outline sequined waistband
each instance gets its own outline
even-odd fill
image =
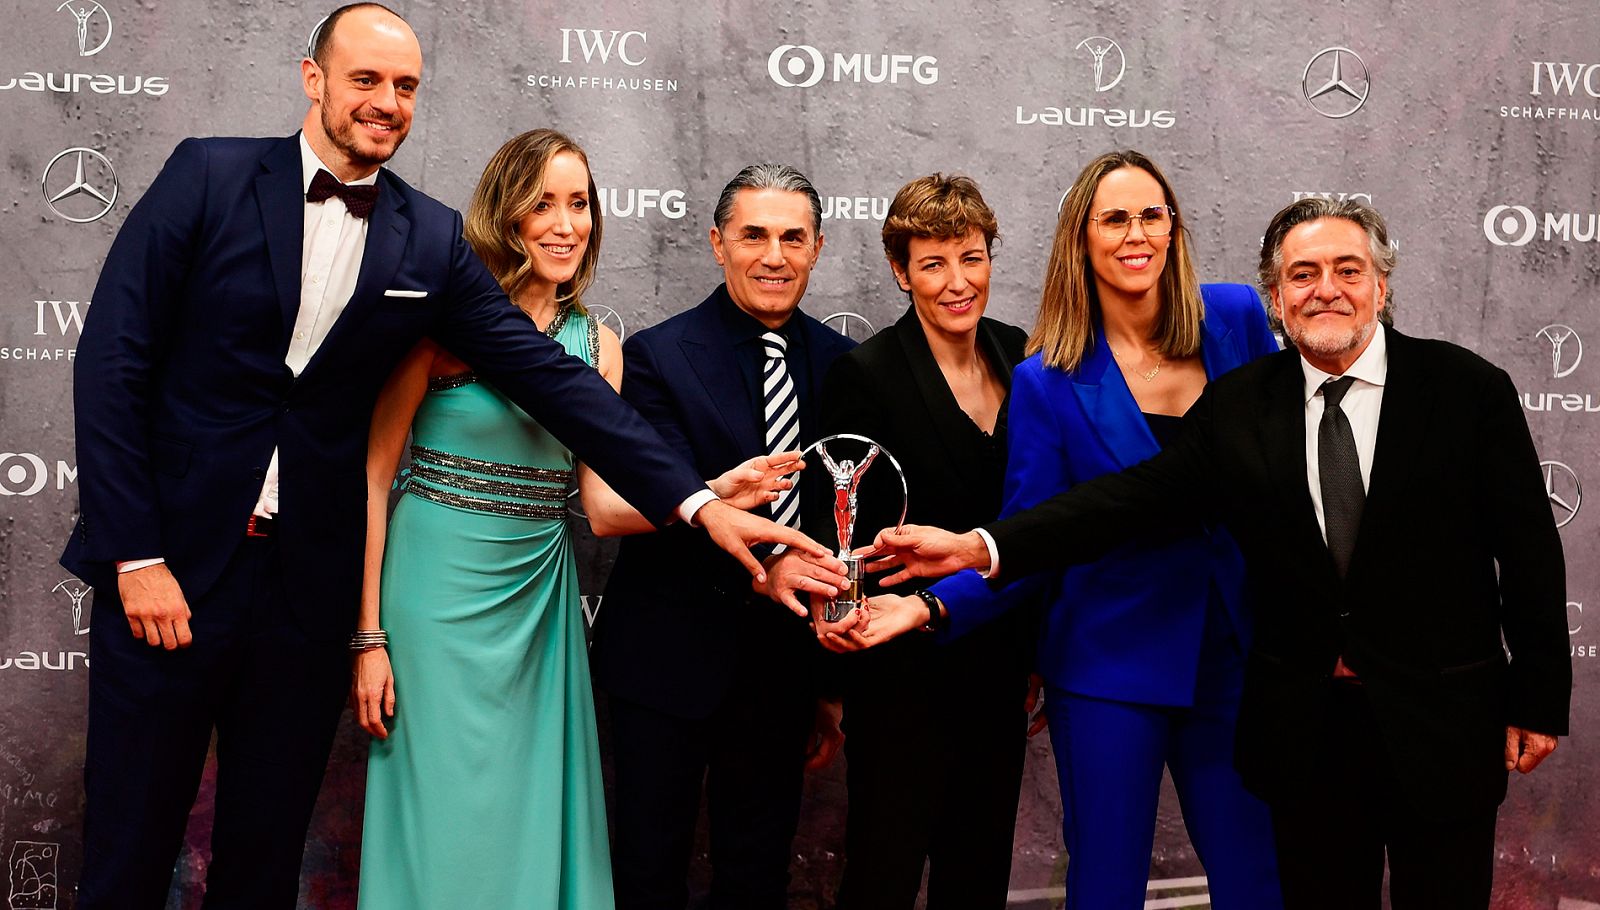
[[[565,519],[567,490],[573,479],[572,471],[500,463],[458,455],[414,444],[411,450],[413,461],[405,480],[406,491],[433,502],[467,510],[516,517],[555,520]],[[536,483],[521,483],[500,478],[531,480]]]

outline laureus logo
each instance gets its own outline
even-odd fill
[[[1084,39],[1076,45],[1076,49],[1086,51],[1092,57],[1095,91],[1104,93],[1119,84],[1126,72],[1126,58],[1120,46],[1116,41],[1107,37],[1095,35]]]
[[[92,592],[93,588],[74,577],[62,580],[51,591],[62,596],[68,601],[74,636],[81,636],[90,632],[89,616],[85,609],[85,601]]]
[[[1583,355],[1583,347],[1581,338],[1572,327],[1560,324],[1552,324],[1542,328],[1536,333],[1536,337],[1545,341],[1550,346],[1552,378],[1564,378],[1575,371]]]
[[[1334,46],[1319,51],[1308,61],[1302,76],[1302,92],[1308,103],[1320,114],[1331,119],[1341,119],[1351,116],[1363,106],[1370,92],[1370,82],[1367,68],[1359,55],[1349,48]]]
[[[112,35],[113,25],[109,14],[99,2],[83,2],[83,0],[67,0],[56,8],[57,12],[65,11],[71,14],[75,22],[76,43],[78,55],[82,57],[94,56],[104,49],[108,44]]]

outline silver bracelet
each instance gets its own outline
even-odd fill
[[[380,629],[373,630],[359,630],[353,633],[348,648],[353,652],[363,652],[387,647],[388,641],[387,631]]]

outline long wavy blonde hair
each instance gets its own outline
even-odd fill
[[[587,155],[575,141],[558,131],[543,128],[527,131],[506,142],[488,162],[473,195],[465,221],[464,236],[504,290],[513,300],[534,277],[529,256],[518,231],[518,223],[530,213],[543,194],[547,166],[556,155],[567,151],[579,157],[589,171]],[[557,287],[557,302],[570,301],[581,315],[584,311],[580,299],[594,279],[602,240],[602,212],[591,170],[588,183],[591,229],[587,246],[573,277]]]

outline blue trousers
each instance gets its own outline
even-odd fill
[[[1068,910],[1139,910],[1145,904],[1163,765],[1170,769],[1180,801],[1186,829],[1207,874],[1213,910],[1281,910],[1282,904],[1270,813],[1265,805],[1245,790],[1233,765],[1233,745],[1242,680],[1242,663],[1230,641],[1206,643],[1192,707],[1155,706],[1092,698],[1053,688],[1048,689],[1046,705],[1064,812],[1064,841],[1069,857],[1066,885]]]

